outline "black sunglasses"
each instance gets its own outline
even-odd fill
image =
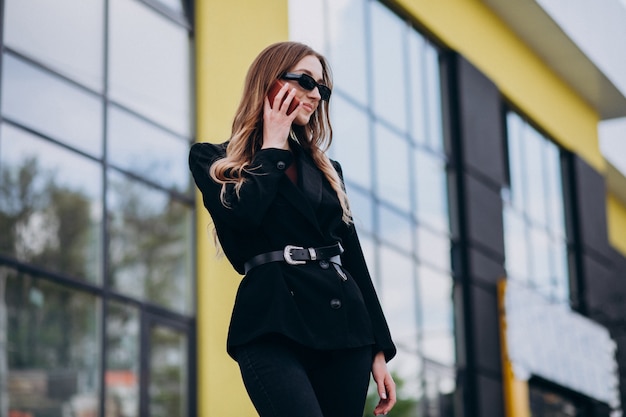
[[[281,76],[281,79],[289,80],[293,80],[297,81],[300,86],[306,90],[311,91],[317,87],[322,100],[328,101],[331,95],[331,89],[325,85],[321,84],[317,82],[310,76],[304,73],[300,74],[296,73],[286,73]]]

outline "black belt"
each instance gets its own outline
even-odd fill
[[[340,256],[344,250],[339,242],[330,246],[315,248],[306,248],[290,245],[285,246],[283,250],[269,252],[257,255],[249,259],[244,265],[246,275],[252,268],[266,263],[273,262],[285,262],[291,265],[295,265],[304,264],[308,261],[313,261],[328,260],[334,263],[341,265]]]

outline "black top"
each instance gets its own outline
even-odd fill
[[[388,361],[395,355],[396,350],[368,271],[354,226],[342,222],[342,210],[335,191],[309,155],[296,142],[291,142],[293,152],[272,148],[258,151],[247,171],[246,179],[237,198],[233,185],[228,185],[226,194],[227,208],[220,201],[221,186],[209,178],[208,169],[213,162],[225,156],[226,144],[195,143],[191,148],[189,162],[195,182],[202,193],[204,205],[211,215],[224,253],[237,272],[244,274],[244,263],[255,255],[282,249],[287,245],[306,247],[329,246],[339,241],[345,250],[341,257],[342,267],[326,262],[311,262],[304,265],[290,265],[284,262],[271,262],[254,268],[241,280],[232,314],[228,337],[227,350],[232,357],[234,347],[266,334],[282,334],[304,345],[318,349],[335,349],[374,345],[374,353],[383,351]],[[284,172],[294,161],[294,157],[298,159],[298,184],[294,184]],[[336,170],[341,177],[341,166],[333,161]]]

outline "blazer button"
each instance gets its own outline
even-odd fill
[[[326,260],[320,260],[319,262],[319,266],[323,269],[328,269],[330,265],[328,261]]]
[[[276,167],[280,170],[284,170],[286,167],[286,163],[283,161],[278,161],[276,165]]]
[[[342,304],[340,300],[338,299],[332,299],[330,302],[330,307],[333,309],[337,309],[341,308]]]

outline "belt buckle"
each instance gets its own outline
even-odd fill
[[[307,262],[303,260],[295,260],[293,259],[291,254],[291,250],[296,249],[305,249],[302,247],[300,247],[292,245],[288,245],[284,247],[283,255],[286,263],[290,264],[291,265],[297,265],[304,264]]]

